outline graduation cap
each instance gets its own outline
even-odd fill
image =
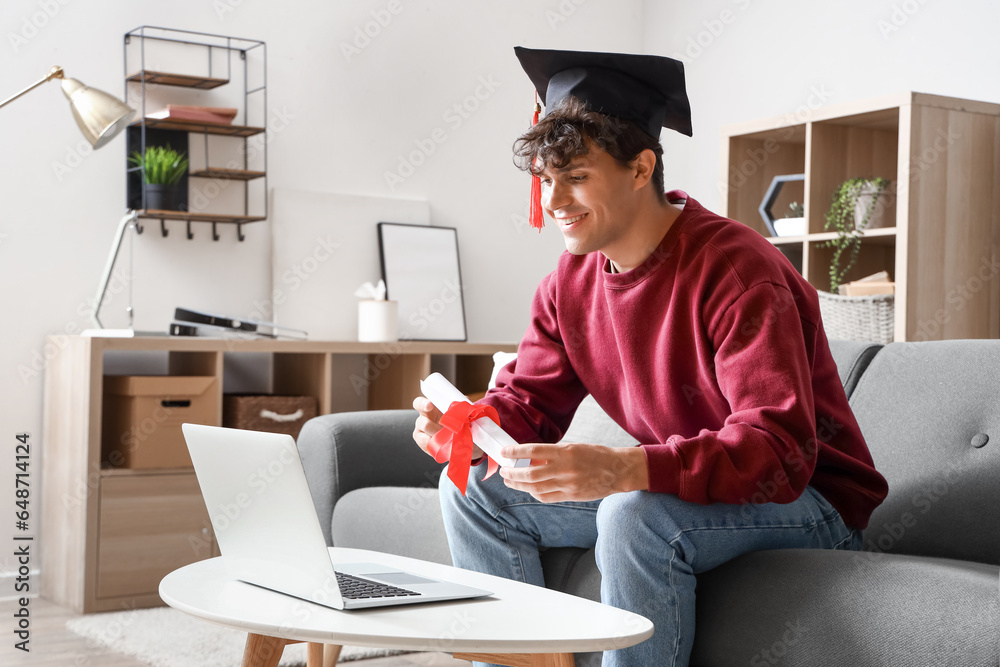
[[[515,53],[541,99],[549,110],[569,96],[577,97],[591,110],[632,122],[652,137],[658,137],[662,126],[692,136],[690,105],[686,94],[683,63],[667,56],[533,49],[514,47]],[[531,225],[541,230],[543,222],[540,203],[540,183],[535,179],[532,185]],[[533,123],[537,122],[539,110],[537,103]]]
[[[653,137],[658,137],[661,126],[671,129],[692,137],[690,105],[686,94],[683,62],[664,56],[533,49],[515,47],[515,53],[546,107],[553,108],[566,97],[576,96],[592,110],[633,122]]]

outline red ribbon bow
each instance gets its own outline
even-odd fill
[[[476,405],[463,401],[456,401],[451,404],[440,420],[442,429],[431,438],[428,449],[437,463],[449,462],[448,476],[465,496],[473,449],[473,441],[471,431],[471,423],[483,417],[488,417],[498,425],[500,424],[496,409],[488,405]],[[488,469],[484,480],[490,478],[500,467],[493,459],[488,457]]]

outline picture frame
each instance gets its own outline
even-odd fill
[[[378,222],[378,230],[381,271],[387,290],[386,298],[398,302],[399,340],[451,341],[467,341],[467,335],[464,302],[456,228],[386,222]]]

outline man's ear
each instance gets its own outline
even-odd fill
[[[656,162],[656,157],[654,152],[650,149],[645,149],[629,163],[633,171],[633,189],[638,190],[645,186],[652,178]]]

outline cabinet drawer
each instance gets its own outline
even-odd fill
[[[214,539],[207,511],[194,473],[158,475],[136,474],[109,476],[102,479],[100,494],[100,514],[97,598],[155,593],[162,578],[175,569],[213,555]]]

